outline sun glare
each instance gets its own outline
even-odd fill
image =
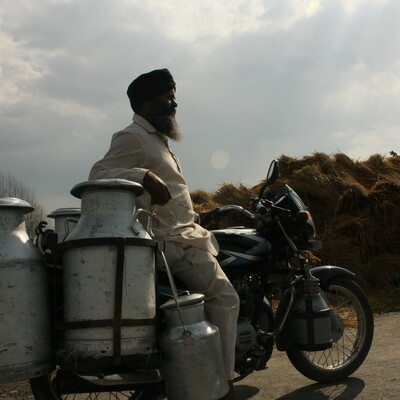
[[[230,161],[230,157],[229,153],[225,150],[221,149],[213,152],[211,158],[211,164],[214,169],[223,169],[227,167]]]

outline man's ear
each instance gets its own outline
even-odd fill
[[[142,104],[142,108],[143,107],[145,112],[147,112],[151,110],[153,106],[153,101],[151,100],[147,100]]]
[[[151,109],[151,103],[150,101],[146,101],[136,107],[135,113],[145,118],[147,118],[146,117]]]

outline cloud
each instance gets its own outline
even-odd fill
[[[346,144],[346,155],[355,159],[366,159],[371,155],[376,153],[384,155],[388,155],[391,150],[396,150],[395,144],[398,143],[399,127],[395,126],[386,125],[384,126],[371,127],[362,132],[355,130],[351,130],[332,133],[332,136],[336,138],[341,142]]]
[[[168,37],[186,42],[205,42],[210,44],[210,39],[229,37],[233,32],[239,33],[256,31],[263,28],[264,23],[260,17],[265,11],[265,2],[261,0],[232,0],[228,2],[217,2],[210,0],[204,0],[200,2],[193,1],[189,2],[182,0],[166,0],[162,2],[155,0],[150,0],[145,4],[150,10],[158,9],[155,18],[158,24],[163,26]]]
[[[131,113],[125,93],[127,85],[138,74],[155,68],[168,67],[177,81],[178,117],[185,135],[184,143],[171,144],[182,163],[190,189],[204,188],[208,190],[223,182],[256,183],[263,178],[270,160],[282,154],[301,156],[317,151],[332,153],[339,149],[357,158],[374,151],[385,152],[399,149],[400,119],[397,108],[400,91],[399,65],[400,29],[398,22],[400,2],[393,0],[339,0],[330,2],[319,0],[232,0],[228,2],[175,0],[156,1],[120,0],[39,0],[14,0],[0,5],[0,121],[1,127],[0,168],[31,184],[50,207],[70,205],[69,189],[75,184],[86,179],[91,165],[106,152],[112,133],[130,124]],[[215,157],[222,148],[231,157]],[[229,162],[216,169],[222,159]]]

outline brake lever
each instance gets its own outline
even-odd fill
[[[281,214],[291,215],[291,210],[283,208],[273,205],[271,205],[270,208],[274,210],[275,211],[276,211]]]
[[[282,208],[278,206],[276,206],[272,201],[265,199],[263,199],[253,198],[251,206],[253,210],[258,212],[262,216],[267,214],[270,210],[277,212],[277,213],[289,215],[291,214],[291,210]]]

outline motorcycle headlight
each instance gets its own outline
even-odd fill
[[[303,240],[309,240],[315,237],[316,231],[314,223],[311,214],[307,209],[307,208],[298,194],[292,189],[288,186],[288,193],[293,205],[299,210],[294,217],[295,221],[299,226],[304,225],[304,229],[301,229],[301,235]]]
[[[307,222],[311,217],[311,215],[308,211],[304,210],[300,211],[294,216],[294,218],[295,222],[299,224],[303,224]]]
[[[315,226],[311,215],[306,206],[298,194],[289,186],[285,185],[284,187],[276,189],[272,189],[267,193],[266,197],[280,207],[290,209],[293,213],[291,217],[283,220],[284,226],[297,245],[301,247],[307,245],[308,241],[314,238],[316,234]]]
[[[316,233],[315,225],[312,218],[310,212],[306,210],[302,210],[297,213],[294,217],[295,225],[296,225],[295,232],[296,235],[301,242],[306,242],[311,239],[315,237]]]

